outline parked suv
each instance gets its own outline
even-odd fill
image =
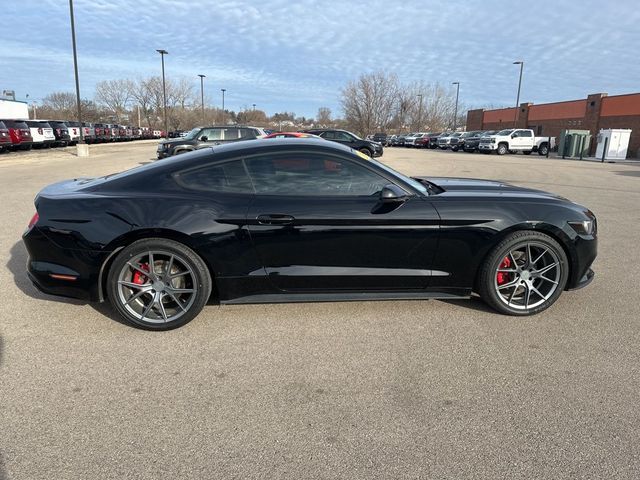
[[[466,138],[463,147],[464,151],[467,152],[472,153],[478,150],[480,142],[483,137],[492,135],[498,132],[494,130],[490,130],[488,131],[483,131],[475,132],[475,134]]]
[[[32,148],[33,140],[29,127],[24,120],[3,120],[4,123],[9,131],[10,138],[12,143],[11,148],[15,150],[18,149],[30,150]]]
[[[372,157],[378,157],[383,155],[383,146],[376,142],[369,140],[365,140],[352,133],[345,130],[331,129],[311,129],[309,130],[304,130],[304,132],[317,135],[327,140],[336,142],[350,147]]]
[[[29,120],[25,122],[30,129],[31,135],[33,139],[33,146],[36,148],[49,148],[55,141],[55,136],[51,127],[47,122],[35,120]]]
[[[66,123],[70,138],[70,145],[76,144],[80,139],[80,123],[76,121],[67,121]]]
[[[372,140],[375,142],[382,144],[383,146],[386,145],[387,141],[387,134],[383,133],[375,133],[373,136]]]
[[[212,126],[210,127],[197,127],[190,131],[185,137],[162,141],[158,144],[157,151],[157,158],[160,159],[179,154],[199,149],[236,141],[251,140],[267,136],[263,129],[257,127],[243,126]]]
[[[68,128],[64,122],[58,121],[48,121],[49,125],[53,128],[54,135],[56,140],[54,145],[61,146],[67,146],[70,142],[70,136],[68,130]]]
[[[9,149],[12,143],[9,130],[3,121],[0,121],[0,152],[4,151],[5,149]]]

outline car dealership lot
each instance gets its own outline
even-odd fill
[[[494,178],[559,193],[592,209],[598,215],[600,240],[595,281],[584,290],[565,293],[551,309],[533,318],[499,316],[478,301],[405,301],[225,306],[208,306],[193,322],[178,330],[162,333],[142,332],[117,321],[107,307],[46,296],[33,289],[25,274],[26,255],[19,238],[33,212],[33,197],[42,186],[61,179],[105,174],[154,160],[156,142],[91,146],[91,158],[75,158],[72,148],[0,157],[2,215],[0,284],[0,478],[497,478],[637,478],[640,473],[638,392],[640,388],[640,309],[638,305],[640,216],[640,166],[556,160],[532,156],[494,156],[411,149],[386,149],[381,160],[408,174]]]

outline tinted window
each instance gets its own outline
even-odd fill
[[[252,185],[241,160],[221,164],[211,165],[185,171],[173,175],[176,180],[183,187],[196,190],[207,191],[239,193],[253,193]]]
[[[5,125],[6,123],[7,128],[16,129],[28,129],[28,127],[26,123],[22,121],[5,120]]]
[[[519,136],[522,137],[529,137],[529,138],[533,136],[531,131],[526,130],[522,130],[520,131],[519,132]]]
[[[248,128],[241,128],[240,131],[240,135],[242,139],[253,139],[257,138],[258,134],[255,130]]]
[[[257,194],[271,195],[364,196],[377,194],[389,181],[376,173],[358,164],[338,157],[308,154],[284,154],[279,155],[255,157],[246,160],[247,167]]]
[[[236,140],[240,138],[239,132],[239,128],[225,128],[224,130],[223,128],[224,134],[224,140]]]
[[[0,129],[5,129],[7,128],[5,124],[1,121],[0,122]]]
[[[348,142],[352,140],[352,137],[348,134],[344,132],[335,132],[335,140],[342,141],[346,141]]]

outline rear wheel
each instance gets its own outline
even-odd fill
[[[206,303],[211,293],[212,281],[207,267],[197,254],[183,244],[168,239],[156,238],[136,241],[124,249],[115,259],[108,276],[108,296],[113,306],[122,318],[138,327],[151,330],[167,330],[183,326],[197,316]]]
[[[502,313],[521,316],[530,315],[541,312],[553,304],[561,294],[568,277],[568,262],[564,250],[554,239],[543,233],[531,231],[521,231],[508,236],[489,254],[481,269],[478,280],[478,291],[483,300],[492,307]]]
[[[549,150],[548,144],[546,143],[542,143],[538,149],[538,154],[541,156],[545,156],[548,154]]]

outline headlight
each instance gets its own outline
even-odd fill
[[[595,224],[596,226],[595,220],[573,221],[567,222],[573,229],[577,233],[581,235],[593,235],[595,232]]]

